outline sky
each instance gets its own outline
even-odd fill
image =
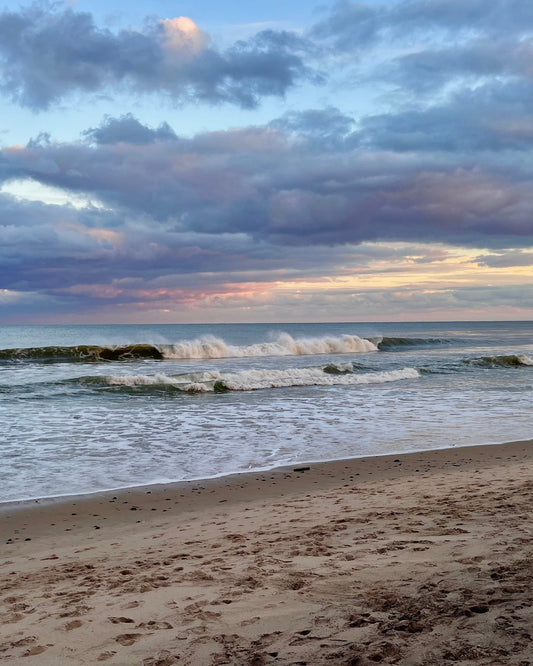
[[[0,324],[297,322],[302,321],[376,321],[532,320],[533,314],[533,5],[530,0],[377,0],[320,2],[262,0],[242,4],[226,0],[182,1],[64,0],[45,2],[0,4]]]

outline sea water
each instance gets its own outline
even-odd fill
[[[533,437],[533,322],[449,323],[327,324],[12,326],[0,327],[0,501],[92,492],[105,489],[209,477],[288,464],[517,440]]]

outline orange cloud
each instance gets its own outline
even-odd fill
[[[206,48],[209,40],[208,36],[188,17],[181,16],[181,17],[160,20],[160,24],[163,28],[165,39],[164,45],[168,52],[173,53],[195,55]]]

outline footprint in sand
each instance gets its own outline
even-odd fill
[[[12,642],[11,645],[13,647],[22,647],[30,644],[36,642],[36,639],[37,640],[35,636],[29,636],[22,639]]]
[[[6,623],[16,623],[23,619],[24,617],[22,614],[18,613],[10,613],[9,615],[5,616],[4,615],[3,622]]]
[[[121,607],[124,609],[130,609],[135,608],[140,606],[143,602],[139,601],[133,601]]]
[[[97,661],[104,661],[109,659],[113,657],[116,653],[116,651],[107,651],[102,653],[97,657]]]
[[[170,623],[163,621],[159,621],[150,620],[150,621],[141,623],[135,626],[138,628],[153,630],[158,630],[171,629],[174,627]]]
[[[4,599],[5,602],[10,604],[14,604],[24,599],[24,597],[22,596],[9,596]]]
[[[37,645],[25,651],[22,655],[24,657],[36,656],[42,653],[47,649],[46,646],[38,645]]]
[[[79,620],[74,620],[72,621],[67,623],[64,627],[66,631],[70,631],[77,628],[81,627],[83,623]]]
[[[164,650],[157,655],[157,656],[143,660],[143,666],[171,666],[179,663],[178,657],[174,655],[166,650]]]
[[[134,644],[138,640],[143,636],[139,633],[127,633],[119,635],[115,638],[115,641],[124,646],[130,646]]]
[[[58,615],[62,618],[65,617],[74,617],[84,615],[88,613],[93,608],[85,605],[79,605],[70,610],[66,610]]]

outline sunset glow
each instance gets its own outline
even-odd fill
[[[0,44],[2,143],[0,162],[1,320],[10,323],[113,321],[148,322],[284,321],[402,319],[529,319],[533,318],[533,187],[528,158],[533,146],[529,105],[532,76],[523,44],[533,37],[533,15],[522,0],[520,18],[502,3],[466,2],[468,12],[451,3],[446,12],[417,0],[386,0],[377,4],[331,3],[310,14],[304,3],[257,5],[239,9],[207,1],[194,16],[154,16],[155,6],[141,2],[130,8],[114,0],[104,8],[81,0],[71,6],[9,3],[0,15]],[[80,35],[75,49],[68,35]]]

